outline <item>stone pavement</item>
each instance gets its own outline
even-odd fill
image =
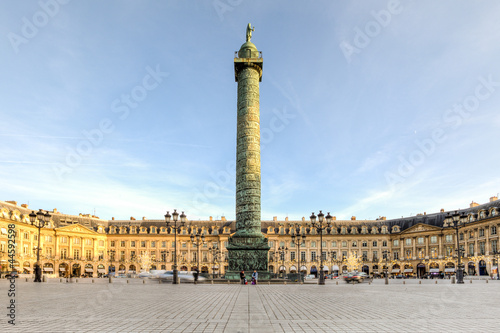
[[[16,326],[8,324],[8,280],[1,279],[0,284],[0,305],[1,311],[0,332],[249,332],[466,332],[496,332],[500,323],[500,281],[468,281],[463,285],[451,284],[449,280],[423,280],[421,285],[417,280],[391,280],[389,285],[384,285],[384,280],[376,280],[371,284],[366,283],[353,285],[342,282],[327,281],[327,285],[321,286],[314,284],[263,285],[160,284],[135,280],[127,284],[125,280],[115,279],[112,285],[104,279],[98,279],[92,284],[88,280],[77,283],[61,283],[54,281],[38,284],[18,280],[16,284]]]

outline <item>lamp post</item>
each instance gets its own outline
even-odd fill
[[[284,246],[280,246],[278,249],[278,257],[280,261],[281,259],[282,264],[280,268],[285,266],[284,265],[286,253],[288,250],[288,248]],[[282,274],[283,279],[285,279],[285,274]],[[280,269],[280,273],[281,273],[281,269]]]
[[[385,257],[385,264],[384,268],[385,278],[385,284],[388,285],[388,260],[390,256],[390,252],[386,250],[382,252],[384,257]]]
[[[213,246],[208,249],[212,257],[212,279],[216,278],[215,277],[215,264],[217,261],[217,260],[221,253],[218,247],[217,243],[216,242]]]
[[[173,284],[177,284],[179,283],[178,279],[177,260],[177,247],[176,236],[180,228],[184,227],[186,220],[186,216],[183,211],[180,217],[180,226],[177,226],[177,222],[179,217],[179,215],[174,208],[174,211],[171,216],[168,211],[165,215],[165,220],[167,227],[170,227],[171,219],[172,217],[174,224],[175,225],[171,228],[174,230],[174,255],[173,278]]]
[[[448,213],[445,219],[445,222],[456,230],[457,247],[456,251],[457,253],[457,259],[458,265],[456,273],[456,277],[457,279],[456,284],[464,284],[463,278],[463,274],[461,262],[461,251],[459,243],[459,229],[463,223],[464,225],[466,221],[466,216],[463,212],[460,214],[456,210],[454,214]]]
[[[197,234],[191,234],[190,239],[191,239],[191,243],[196,246],[197,250],[197,270],[200,271],[200,246],[201,245],[205,243],[205,235],[201,234],[200,233],[198,229],[196,233]]]
[[[328,211],[328,213],[326,217],[327,226],[323,226],[323,224],[325,217],[321,210],[320,211],[317,217],[318,221],[317,223],[316,221],[316,217],[314,213],[314,211],[310,217],[311,223],[312,223],[312,227],[315,228],[318,233],[320,233],[320,274],[318,282],[319,285],[324,285],[325,283],[323,267],[323,249],[322,238],[323,230],[324,230],[331,225],[332,217]]]
[[[303,282],[301,271],[301,253],[300,248],[303,242],[305,241],[306,237],[305,233],[301,234],[300,233],[300,227],[297,227],[296,230],[295,234],[291,235],[292,243],[296,245],[298,249],[298,267],[299,279],[299,283]]]
[[[108,277],[110,277],[111,269],[112,266],[114,268],[113,272],[114,272],[116,276],[116,268],[113,264],[116,251],[114,250],[107,250],[108,258],[109,258],[110,266],[108,272]]]
[[[41,229],[50,221],[51,215],[47,212],[44,214],[41,208],[36,214],[32,211],[29,215],[30,223],[38,229],[38,237],[37,256],[37,260],[34,268],[35,270],[35,277],[34,282],[41,282],[42,271],[40,265],[40,239]]]

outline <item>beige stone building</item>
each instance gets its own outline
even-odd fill
[[[324,272],[340,274],[344,271],[361,270],[374,275],[381,274],[384,267],[393,275],[409,275],[421,277],[430,274],[453,274],[457,266],[457,232],[445,219],[449,212],[441,212],[390,220],[382,217],[376,220],[357,220],[354,216],[349,220],[333,220],[332,225],[319,234],[307,217],[297,221],[283,220],[262,221],[262,231],[270,241],[269,270],[276,273],[280,272],[293,273],[299,270],[307,274],[317,274],[320,268],[320,256],[323,256]],[[171,270],[174,262],[174,234],[172,228],[168,228],[164,220],[137,219],[123,220],[106,220],[90,215],[67,215],[53,209],[49,223],[41,229],[40,248],[40,260],[44,275],[60,277],[79,276],[83,275],[97,277],[112,272],[116,274],[134,274],[147,269],[162,269]],[[488,203],[480,205],[473,202],[468,209],[457,211],[466,217],[466,223],[460,226],[458,234],[463,264],[467,275],[491,275],[496,272],[499,248],[498,244],[500,223],[500,201],[493,196]],[[234,221],[210,219],[202,221],[187,221],[177,234],[177,257],[179,270],[192,270],[199,265],[201,272],[217,275],[224,274],[227,267],[227,240],[235,231]],[[0,201],[0,248],[1,272],[9,271],[9,259],[18,273],[31,274],[36,260],[38,229],[30,224],[28,215],[33,211],[26,205],[20,205],[12,201]],[[15,257],[9,258],[8,246],[11,230],[15,230]],[[291,238],[298,232],[306,237],[299,248]],[[204,241],[198,248],[191,240],[191,235],[204,235]]]

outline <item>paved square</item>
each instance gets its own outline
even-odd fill
[[[141,280],[115,279],[113,285],[102,279],[96,279],[94,284],[88,279],[73,283],[61,283],[57,280],[36,284],[19,280],[16,284],[16,326],[7,324],[8,301],[7,290],[9,285],[6,280],[0,280],[2,317],[0,332],[205,332],[430,332],[496,332],[500,322],[500,281],[477,280],[460,285],[451,284],[449,280],[424,280],[420,285],[417,280],[391,280],[388,286],[380,279],[371,284],[348,285],[342,282],[327,281],[327,285],[319,286],[315,284],[293,285],[239,285],[183,284],[179,285],[157,284],[150,280],[143,284]]]

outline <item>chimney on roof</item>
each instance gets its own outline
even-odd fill
[[[146,216],[145,218],[143,215],[142,220],[146,220]]]
[[[137,220],[133,217],[130,217],[130,220]]]
[[[356,220],[356,218],[357,217],[353,216],[352,215],[351,220]]]
[[[289,221],[288,217],[285,217],[285,221],[288,222]]]
[[[424,212],[424,215],[426,215],[426,212]]]
[[[278,221],[277,220],[277,216],[274,216],[273,219],[274,222]]]
[[[213,217],[211,215],[209,218],[209,221],[213,221]]]
[[[473,201],[472,201],[470,205],[470,209],[471,208],[479,206],[479,204]]]
[[[57,208],[54,208],[53,211],[53,213],[57,214],[58,213]]]
[[[444,212],[445,211],[443,207],[442,209],[441,207],[440,212]]]
[[[380,215],[379,220],[386,220],[386,217],[385,216],[381,216]]]
[[[492,196],[494,197],[490,197],[490,202],[494,202],[494,201],[498,200],[498,197],[496,196]]]
[[[112,216],[112,220],[115,220],[114,216],[113,218]]]
[[[17,205],[17,201],[5,201],[8,203],[12,204]]]
[[[302,217],[302,222],[305,222],[305,217]]]
[[[26,208],[28,208],[28,204],[21,204],[21,207]]]
[[[332,220],[336,220],[336,216],[332,216]]]
[[[226,221],[226,220],[225,216],[221,216],[221,221]]]

